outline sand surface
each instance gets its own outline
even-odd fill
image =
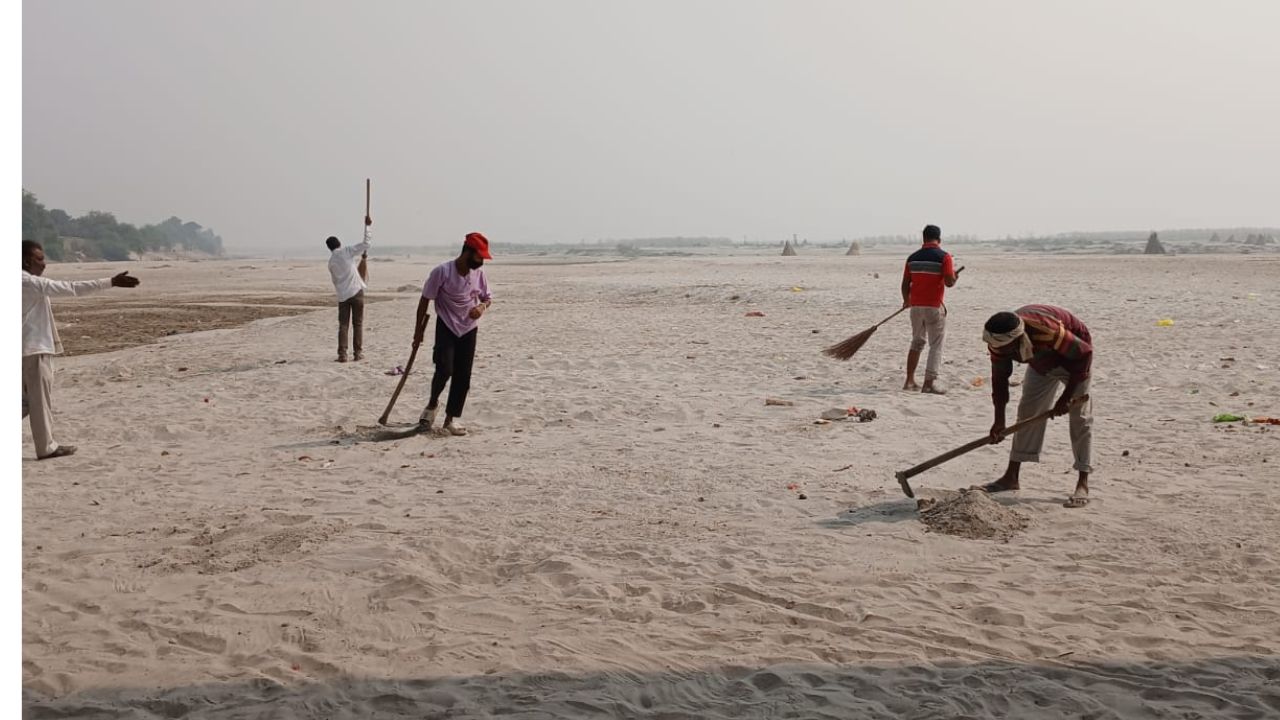
[[[432,263],[423,257],[371,264],[372,292],[388,299],[366,308],[366,362],[336,364],[333,307],[57,361],[56,436],[81,452],[58,462],[35,462],[24,434],[23,642],[25,711],[30,718],[422,718],[427,717],[880,718],[1280,717],[1280,430],[1210,422],[1217,412],[1280,416],[1280,258],[965,256],[962,284],[951,292],[943,398],[899,391],[909,332],[905,317],[884,327],[850,363],[832,362],[818,350],[879,320],[896,306],[902,258],[895,255],[643,259],[617,263],[493,262],[488,269],[497,302],[483,322],[465,439],[429,435],[384,439],[373,427],[398,379],[384,373],[407,359],[416,293]],[[1050,426],[1044,464],[1026,466],[1021,493],[1000,499],[1028,520],[1006,543],[928,532],[892,473],[986,433],[991,415],[981,324],[991,312],[1036,301],[1074,309],[1095,333],[1093,504],[1080,511],[1060,507],[1074,483],[1065,425]],[[141,263],[130,267],[144,286],[98,296],[129,332],[128,302],[167,307],[198,297],[259,306],[262,298],[326,298],[328,275],[322,260]],[[921,496],[993,479],[1003,468],[1008,446],[979,450],[911,480]],[[412,422],[425,401],[428,353],[409,380],[392,419]],[[874,408],[876,420],[814,423],[825,409]],[[52,266],[50,277],[101,277],[119,267]]]

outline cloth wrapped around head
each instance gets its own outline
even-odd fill
[[[989,320],[984,330],[983,338],[987,345],[994,350],[1002,350],[1015,343],[1014,350],[1018,359],[1023,362],[1029,361],[1034,353],[1031,339],[1027,333],[1024,321],[1014,313],[1000,313]],[[1017,322],[1009,329],[1010,320],[1004,316],[1009,316]]]

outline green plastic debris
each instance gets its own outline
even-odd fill
[[[1213,421],[1214,423],[1233,422],[1242,421],[1246,419],[1244,416],[1230,413],[1222,413],[1214,416]]]

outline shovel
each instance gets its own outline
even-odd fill
[[[988,435],[942,454],[908,469],[894,474],[906,496],[914,499],[914,493],[908,481],[912,477],[974,450],[992,444]],[[1053,410],[1051,409],[1022,421],[1016,423],[1006,429],[1002,438],[1010,436],[1037,423],[1044,422],[1052,417]],[[1071,400],[1068,407],[1072,408],[1089,400],[1089,395],[1085,394],[1077,396]]]

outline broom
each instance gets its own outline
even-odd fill
[[[904,306],[877,324],[865,330],[823,350],[824,355],[841,360],[849,360],[867,342],[879,327],[895,317],[908,308]]]

